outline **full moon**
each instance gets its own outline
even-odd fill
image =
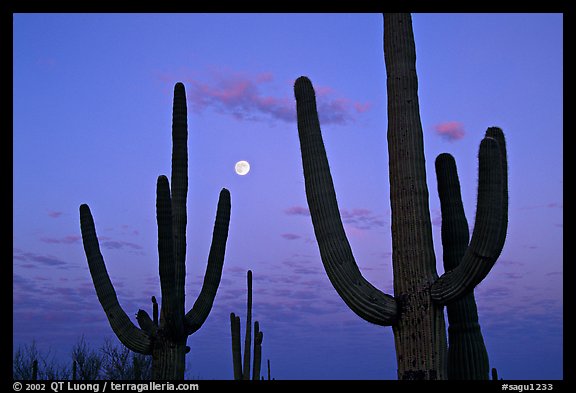
[[[238,162],[235,165],[235,172],[239,175],[246,175],[250,170],[250,166],[248,162],[243,160]]]

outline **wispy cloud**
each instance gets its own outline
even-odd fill
[[[434,129],[436,133],[445,139],[449,141],[454,141],[462,139],[465,135],[465,132],[463,123],[456,121],[449,121],[434,125]]]
[[[59,211],[49,211],[48,214],[49,217],[54,218],[58,218],[63,215],[63,212]]]
[[[137,250],[141,250],[144,248],[143,247],[135,243],[125,241],[111,240],[105,240],[100,243],[101,246],[107,249],[114,250],[126,249]]]
[[[362,208],[349,210],[345,209],[342,209],[341,212],[342,219],[344,223],[352,225],[357,229],[368,230],[386,226],[387,221],[383,219],[381,215],[378,215],[372,212],[371,210]]]
[[[239,120],[245,120],[260,121],[272,119],[293,123],[296,119],[295,102],[291,87],[285,86],[283,95],[273,94],[268,92],[275,92],[274,76],[270,71],[252,75],[231,71],[224,73],[220,71],[213,71],[209,77],[202,77],[186,78],[187,84],[187,94],[191,110],[200,113],[210,108],[222,113],[228,114]],[[319,117],[322,124],[338,124],[343,125],[353,122],[356,116],[371,109],[371,102],[359,102],[336,94],[333,88],[320,86],[316,88],[317,104]]]
[[[68,236],[60,237],[41,237],[40,240],[45,243],[56,244],[74,244],[79,243],[81,239],[81,235],[66,235]]]
[[[281,234],[281,237],[287,240],[293,240],[300,239],[301,237],[301,236],[296,234],[290,233],[283,233],[285,234]]]
[[[138,251],[143,249],[143,247],[136,243],[120,240],[115,240],[109,237],[103,236],[99,237],[100,247],[111,250],[118,250],[125,249]],[[69,235],[61,237],[41,237],[40,240],[45,243],[54,244],[80,244],[82,237],[79,235]]]
[[[343,223],[350,225],[357,229],[364,230],[368,230],[386,226],[387,222],[381,215],[376,214],[369,209],[361,208],[356,208],[352,209],[340,209],[341,218]],[[293,206],[284,210],[285,214],[296,216],[311,216],[308,208],[301,206]]]
[[[61,259],[57,257],[47,254],[44,255],[31,252],[27,252],[19,249],[13,249],[13,260],[18,261],[19,266],[25,268],[36,268],[42,266],[57,267],[61,268],[65,267],[67,263]]]

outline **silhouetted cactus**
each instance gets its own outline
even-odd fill
[[[498,373],[496,368],[492,368],[491,375],[492,373],[492,380],[498,380]]]
[[[448,333],[448,379],[467,380],[488,379],[489,369],[489,362],[487,353],[478,320],[477,309],[473,291],[446,306],[449,324]],[[469,229],[461,199],[460,186],[454,158],[450,154],[444,153],[438,156],[435,163],[442,218],[442,226],[441,231],[442,237],[444,270],[449,271],[455,269],[463,258],[468,247],[469,237]],[[495,139],[503,146],[505,146],[502,131],[496,128],[489,128],[486,135]],[[503,161],[501,165],[506,166],[506,152],[503,148],[502,153]],[[503,179],[505,185],[508,179]]]
[[[458,240],[443,239],[444,251],[452,254],[455,261],[449,258],[446,272],[439,278],[437,273],[428,200],[422,130],[418,103],[415,47],[410,14],[384,14],[384,49],[387,77],[388,113],[388,139],[394,283],[394,297],[386,294],[376,288],[363,277],[356,263],[342,224],[319,123],[314,90],[309,78],[299,77],[294,85],[297,108],[298,126],[307,200],[320,253],[327,275],[342,299],[356,314],[369,322],[384,326],[392,326],[395,340],[399,379],[448,379],[448,352],[443,307],[450,304],[450,322],[477,326],[477,318],[471,294],[475,286],[486,277],[503,248],[507,225],[507,167],[504,135],[498,127],[489,128],[480,145],[478,195],[475,227],[469,244],[467,226],[449,224],[443,225],[443,232],[457,234]],[[454,184],[455,166],[453,171],[438,171],[440,193],[445,202],[451,198],[458,200],[452,189],[444,189],[443,183]],[[473,361],[481,365],[470,376],[488,379],[488,369],[484,365],[479,345]],[[460,335],[457,340],[462,346],[471,343],[477,336],[455,329]],[[460,213],[447,212],[450,204],[442,203],[443,217],[462,220]],[[443,156],[438,159],[440,168],[446,169],[450,160]],[[454,342],[454,359],[463,359]]]
[[[220,282],[230,219],[230,193],[224,188],[220,193],[206,272],[200,293],[191,310],[185,313],[184,293],[187,218],[186,203],[188,186],[187,115],[185,87],[182,83],[177,83],[174,88],[172,136],[173,141],[172,160],[171,190],[166,176],[158,176],[156,206],[158,230],[159,269],[162,299],[159,323],[156,310],[153,314],[154,320],[143,310],[139,310],[137,314],[138,327],[134,325],[119,303],[113,286],[108,275],[100,249],[92,216],[87,204],[80,205],[80,218],[83,243],[96,293],[113,330],[122,343],[132,351],[153,356],[153,379],[184,379],[185,355],[190,349],[186,345],[187,337],[199,329],[209,315]]]
[[[248,269],[247,276],[247,285],[248,289],[247,300],[247,316],[245,340],[243,363],[242,365],[242,350],[240,340],[241,330],[240,317],[235,315],[233,312],[230,314],[231,330],[234,379],[239,380],[241,379],[246,380],[250,380],[250,365],[252,345],[251,320],[252,322],[252,271]],[[263,332],[259,328],[259,321],[254,321],[254,349],[253,370],[252,379],[256,381],[260,379]]]

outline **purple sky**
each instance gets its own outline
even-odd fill
[[[170,173],[172,92],[175,82],[183,81],[188,95],[189,157],[187,307],[196,299],[205,269],[219,191],[223,186],[231,190],[232,214],[222,280],[212,311],[204,326],[188,339],[187,378],[232,379],[229,312],[240,314],[244,330],[247,269],[254,271],[254,315],[264,333],[263,360],[270,359],[275,379],[396,379],[396,366],[392,329],[368,324],[350,311],[330,284],[321,263],[306,202],[295,115],[293,83],[301,75],[309,76],[315,87],[325,143],[346,230],[361,271],[374,286],[393,294],[392,280],[385,71],[383,56],[383,22],[381,14],[14,14],[13,245],[13,339],[15,347],[36,340],[41,349],[50,349],[67,363],[72,346],[82,334],[95,346],[113,335],[93,289],[80,237],[79,205],[90,204],[105,261],[122,306],[132,316],[141,308],[151,311],[150,296],[160,296],[155,209],[156,176]],[[438,273],[442,273],[439,206],[433,162],[438,153],[449,152],[456,158],[468,222],[473,226],[477,183],[477,150],[487,126],[502,126],[508,140],[510,211],[507,241],[499,261],[475,292],[490,363],[504,379],[562,379],[563,356],[563,18],[561,14],[413,14],[420,102]],[[250,161],[251,172],[244,177],[234,174],[234,163],[240,160]]]

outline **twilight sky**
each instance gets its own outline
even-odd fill
[[[90,205],[106,264],[122,306],[132,317],[140,307],[151,312],[150,296],[160,296],[154,190],[158,174],[170,174],[172,93],[175,82],[184,82],[188,99],[189,155],[188,235],[186,297],[189,310],[199,291],[206,265],[219,191],[224,187],[231,191],[232,214],[222,279],[212,311],[204,326],[188,339],[187,378],[232,379],[229,312],[240,314],[244,330],[247,269],[254,271],[254,315],[264,333],[263,360],[270,359],[275,379],[396,379],[396,365],[392,329],[368,324],[350,311],[330,284],[321,263],[306,202],[296,122],[293,83],[298,76],[307,75],[315,86],[323,135],[347,235],[363,275],[377,287],[393,295],[392,279],[385,70],[383,55],[383,19],[381,14],[14,14],[13,245],[13,346],[36,342],[42,350],[49,348],[67,363],[72,346],[82,334],[95,345],[114,335],[97,300],[82,247],[78,208],[83,202]],[[491,363],[503,379],[562,379],[563,355],[563,18],[561,14],[413,14],[420,102],[438,274],[443,272],[434,158],[445,151],[456,158],[468,222],[473,227],[477,182],[477,149],[487,127],[500,126],[506,133],[509,165],[509,228],[503,253],[487,278],[475,289],[479,318]],[[246,177],[234,174],[234,163],[249,160],[252,169]]]

